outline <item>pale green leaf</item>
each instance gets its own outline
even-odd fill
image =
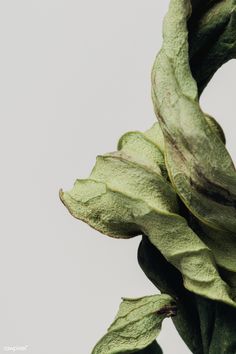
[[[135,152],[135,144],[140,144],[140,140],[133,140],[132,148],[129,147],[129,141],[122,139],[121,150],[115,153],[99,156],[89,179],[76,181],[73,189],[69,192],[61,192],[61,198],[63,202],[75,217],[86,222],[96,229],[105,234],[114,237],[128,238],[141,234],[146,234],[153,245],[162,253],[164,257],[180,271],[183,277],[185,287],[191,291],[214,300],[218,300],[235,306],[230,289],[218,273],[213,255],[209,249],[192,230],[184,218],[178,215],[179,207],[177,196],[170,184],[154,166],[152,149],[160,149],[154,144],[150,145],[150,141],[141,140],[147,144],[148,157],[145,165],[142,158],[137,156]]]
[[[165,157],[166,165],[172,184],[174,188],[189,210],[204,223],[216,229],[234,233],[236,229],[236,172],[229,154],[221,140],[209,126],[205,116],[199,105],[198,98],[198,89],[195,81],[192,76],[189,64],[189,55],[187,22],[191,12],[190,2],[186,0],[172,0],[164,24],[164,43],[154,65],[152,74],[153,92],[153,99],[156,112],[159,118],[165,141]],[[229,26],[234,28],[235,7],[233,4]],[[229,38],[227,30],[223,43],[229,46],[234,35]]]
[[[119,238],[127,238],[143,234],[144,238],[139,249],[139,262],[149,279],[161,290],[178,298],[179,312],[174,321],[179,332],[194,354],[234,354],[236,350],[235,336],[236,322],[235,310],[236,304],[236,175],[235,168],[226,147],[224,134],[218,123],[207,114],[203,113],[199,104],[199,96],[219,67],[232,58],[236,58],[236,0],[171,0],[169,10],[164,22],[164,41],[163,46],[154,64],[152,74],[152,93],[154,106],[159,122],[146,132],[129,132],[119,140],[118,152],[99,156],[89,179],[77,180],[71,192],[60,192],[61,199],[73,216],[86,222],[104,234]],[[149,299],[126,300],[122,303],[118,316],[106,334],[95,348],[93,353],[110,354],[120,353],[159,354],[162,350],[154,340],[161,324],[161,316],[153,313],[150,306],[156,302]],[[160,321],[152,328],[154,321]]]
[[[136,353],[147,353],[144,349],[148,347],[152,350],[149,354],[161,353],[157,345],[153,343],[160,331],[162,322],[165,318],[175,315],[176,311],[176,305],[174,300],[168,295],[163,294],[161,295],[147,296],[147,297],[135,299],[128,299],[124,298],[121,304],[117,315],[114,321],[108,330],[107,334],[99,341],[93,350],[91,354],[113,354]]]

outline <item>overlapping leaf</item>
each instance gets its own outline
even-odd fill
[[[159,251],[151,244],[146,236],[144,236],[140,244],[138,252],[138,261],[143,271],[156,287],[163,293],[171,294],[177,301],[178,309],[177,314],[178,315],[172,318],[176,328],[183,339],[190,349],[193,354],[203,354],[203,347],[200,321],[195,296],[184,288],[181,273],[167,261]]]
[[[61,199],[68,209],[75,217],[84,221],[104,234],[119,238],[128,238],[141,234],[145,235],[139,250],[139,262],[148,277],[161,290],[178,298],[179,314],[174,321],[181,335],[194,354],[234,354],[236,350],[234,335],[236,326],[235,306],[236,301],[236,172],[230,156],[226,149],[223,131],[214,119],[202,112],[199,103],[199,97],[205,87],[218,68],[229,60],[236,57],[236,0],[191,0],[171,0],[170,7],[164,23],[164,41],[163,46],[155,61],[152,73],[152,93],[154,105],[160,124],[156,123],[151,129],[144,133],[132,132],[125,134],[120,140],[117,152],[98,157],[97,162],[89,178],[85,180],[78,180],[70,192],[60,192]],[[158,353],[162,351],[154,341],[151,328],[145,336],[150,339],[139,351],[133,351],[132,346],[137,342],[130,340],[131,347],[127,347],[127,338],[117,333],[117,327],[112,325],[107,334],[98,344],[93,353],[119,353],[123,352]],[[139,337],[140,329],[136,322],[127,336]],[[119,318],[118,323],[126,324]],[[222,335],[222,327],[227,336]]]
[[[61,192],[61,199],[73,215],[77,218],[85,221],[101,232],[110,236],[128,238],[140,234],[146,234],[151,242],[163,254],[165,258],[179,270],[183,276],[185,288],[197,294],[227,303],[234,306],[236,305],[231,297],[230,289],[218,273],[212,253],[188,225],[185,219],[178,214],[179,208],[176,194],[169,182],[161,174],[161,167],[158,171],[158,162],[155,157],[161,158],[159,147],[150,140],[146,138],[146,134],[138,133],[125,134],[119,144],[120,149],[118,152],[98,157],[96,164],[88,180],[77,180],[72,190],[65,193]],[[152,134],[159,130],[155,124]],[[135,148],[137,143],[137,151]]]
[[[197,83],[199,94],[200,95],[218,68],[231,59],[236,57],[236,44],[235,40],[236,36],[235,17],[235,0],[228,0],[198,1],[192,0],[193,10],[190,18],[188,22],[189,42],[189,60],[192,74]]]
[[[173,186],[189,210],[200,220],[211,227],[221,230],[234,233],[236,229],[236,172],[231,159],[223,143],[208,125],[204,114],[199,106],[197,85],[192,76],[189,63],[189,53],[187,21],[191,13],[190,1],[185,0],[172,0],[164,24],[164,41],[162,49],[157,58],[153,68],[152,80],[153,84],[153,99],[156,112],[159,118],[165,141],[165,156],[167,169]],[[223,40],[224,46],[235,47],[235,7],[231,5],[230,25],[233,29],[227,37]]]

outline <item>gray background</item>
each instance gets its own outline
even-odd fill
[[[120,241],[109,239],[71,217],[59,201],[58,194],[59,188],[69,189],[77,177],[86,178],[94,164],[96,155],[115,150],[117,141],[121,134],[129,130],[143,130],[149,127],[155,119],[150,98],[150,71],[155,55],[161,44],[161,29],[163,17],[169,1],[145,0],[29,0],[1,0],[0,5],[0,36],[1,54],[0,58],[1,138],[1,218],[0,277],[1,281],[0,320],[0,353],[4,346],[28,345],[27,352],[35,354],[88,354],[95,343],[104,333],[114,316],[122,296],[134,297],[155,293],[155,289],[137,266],[136,255],[139,238],[128,241]],[[205,92],[202,101],[203,109],[217,118],[224,128],[228,139],[228,147],[234,158],[236,157],[234,121],[235,101],[234,97],[236,65],[232,61],[218,73]],[[170,320],[166,320],[159,341],[166,354],[185,354],[190,353],[173,328]]]

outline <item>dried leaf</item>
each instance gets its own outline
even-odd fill
[[[170,296],[163,294],[134,299],[128,299],[124,298],[121,304],[117,315],[114,321],[108,330],[107,334],[99,341],[93,350],[91,354],[114,354],[137,353],[161,353],[160,349],[157,344],[153,344],[161,329],[162,321],[167,317],[175,315],[176,311],[176,304]],[[148,352],[142,349],[148,348],[153,351]]]

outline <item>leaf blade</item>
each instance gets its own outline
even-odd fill
[[[218,136],[209,126],[198,102],[198,91],[196,83],[192,76],[189,65],[187,20],[190,13],[189,1],[183,0],[172,0],[164,25],[164,43],[154,65],[152,75],[153,99],[156,113],[159,118],[165,141],[165,156],[167,169],[173,186],[180,197],[190,211],[204,223],[214,228],[225,231],[235,232],[236,226],[236,172],[230,156],[223,143]],[[234,15],[235,9],[233,5],[232,10]]]
[[[160,331],[162,322],[165,318],[173,315],[176,310],[176,304],[170,296],[166,295],[154,295],[137,299],[124,299],[120,306],[118,313],[115,320],[108,330],[107,334],[101,339],[93,349],[92,354],[108,354],[137,353],[142,352],[142,350],[151,346],[151,350],[160,351],[157,345],[153,343]]]

